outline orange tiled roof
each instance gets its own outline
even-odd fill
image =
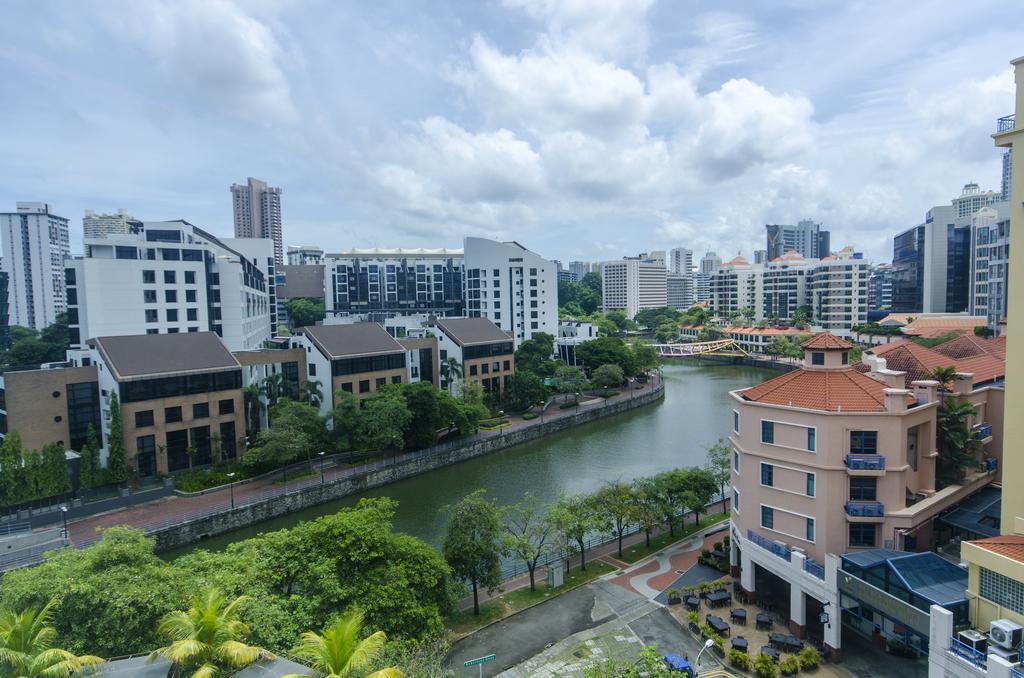
[[[812,338],[801,345],[804,349],[827,350],[833,349],[836,350],[850,350],[853,346],[851,343],[836,336],[828,332],[823,332],[816,335]]]
[[[1024,562],[1024,536],[1020,535],[1003,535],[995,537],[970,541],[971,544],[997,554],[1019,562]]]
[[[982,355],[989,355],[1005,361],[1006,347],[1005,337],[987,338],[966,334],[934,347],[935,351],[955,359],[962,359]]]
[[[987,319],[982,316],[946,316],[930,318],[917,318],[901,329],[904,334],[926,338],[936,338],[941,337],[951,332],[973,332],[975,327],[987,325]]]
[[[749,401],[827,411],[860,412],[885,412],[884,384],[856,371],[848,369],[836,370],[814,370],[800,369],[781,376],[742,392],[742,397]]]
[[[973,385],[984,383],[1005,375],[1005,361],[993,355],[984,354],[962,359],[957,359],[941,353],[934,349],[929,349],[909,340],[902,340],[871,348],[868,353],[886,359],[886,368],[905,372],[907,384],[917,380],[931,379],[930,374],[935,367],[955,367],[958,372],[969,372],[974,374]]]
[[[728,266],[748,265],[749,261],[742,256],[738,256],[723,264],[722,265],[723,267]]]

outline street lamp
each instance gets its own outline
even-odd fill
[[[578,413],[579,403],[579,398],[580,400],[581,393],[577,391],[575,394],[575,413],[579,414]]]
[[[61,504],[60,509],[62,514],[63,522],[63,538],[68,539],[69,535],[67,521],[67,513],[69,509],[66,504]]]
[[[499,435],[503,437],[504,415],[504,411],[500,409],[498,413],[499,421]]]
[[[541,422],[542,424],[544,423],[544,419],[545,409],[546,402],[542,401],[543,402],[538,403],[538,407],[540,407]]]
[[[696,666],[700,667],[701,663],[701,657],[704,653],[706,651],[713,647],[715,642],[708,638],[705,642],[702,648],[699,652],[696,658]]]
[[[325,484],[324,469],[324,463],[325,451],[319,452],[319,456],[321,460],[320,470],[321,474],[321,485]]]
[[[630,399],[632,400],[634,396],[634,385],[635,379],[632,377],[630,377],[628,383],[629,383],[630,395]]]
[[[233,495],[233,490],[234,478],[237,474],[235,472],[231,472],[226,475],[229,479],[229,488],[231,508],[233,509],[235,507]]]

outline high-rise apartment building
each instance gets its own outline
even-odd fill
[[[58,314],[66,310],[66,300],[64,278],[64,262],[70,255],[68,219],[52,214],[49,204],[40,202],[16,202],[16,212],[0,213],[0,245],[3,251],[2,270],[8,274],[10,324],[41,330],[55,321]]]
[[[708,251],[700,261],[699,273],[707,275],[713,274],[722,264],[722,259],[713,251]]]
[[[982,191],[976,183],[969,183],[963,186],[961,195],[951,201],[955,218],[970,218],[981,208],[995,205],[1003,200],[1002,191]]]
[[[845,247],[835,254],[824,258],[813,264],[808,281],[812,311],[813,325],[839,335],[849,334],[851,327],[866,322],[869,306],[869,281],[871,268],[868,262],[850,247]]]
[[[769,224],[765,226],[766,232],[766,258],[768,262],[783,256],[786,252],[795,251],[807,258],[824,258],[830,254],[830,232],[821,229],[821,225],[811,220],[801,220],[795,225],[789,225]]]
[[[291,266],[322,265],[324,257],[324,250],[317,246],[288,246],[287,251],[287,263]]]
[[[694,274],[680,275],[669,273],[666,279],[666,305],[670,308],[681,310],[686,310],[693,306],[694,302]]]
[[[233,184],[230,189],[232,194],[235,238],[267,238],[273,241],[275,264],[280,265],[284,263],[284,253],[282,232],[281,189],[269,186],[263,181],[249,177],[246,185]]]
[[[465,281],[463,287],[466,316],[487,318],[512,337],[517,348],[524,340],[530,340],[535,333],[542,332],[555,337],[558,333],[557,271],[554,263],[527,249],[517,242],[499,242],[482,238],[468,237],[464,241]]]
[[[693,254],[692,250],[685,248],[673,248],[669,253],[668,267],[670,274],[678,276],[690,276],[693,272]]]
[[[578,261],[571,261],[569,264],[569,271],[575,275],[577,280],[581,280],[588,273],[593,271],[593,267],[590,262]]]
[[[998,331],[999,323],[1007,317],[1009,269],[1009,246],[1010,224],[1008,219],[1000,219],[998,213],[990,207],[984,207],[973,216],[973,256],[971,280],[970,311],[972,316],[987,316],[988,326],[993,332]]]
[[[753,308],[758,315],[763,316],[763,308],[762,267],[755,267],[744,257],[738,256],[723,264],[711,275],[709,299],[712,308],[716,314],[724,318],[728,318],[746,308]]]
[[[893,301],[893,268],[891,264],[883,263],[871,267],[868,282],[868,306],[870,310],[891,310]]]
[[[141,226],[142,222],[129,215],[126,209],[119,209],[116,214],[98,214],[92,210],[86,210],[83,220],[83,232],[85,238],[95,238],[110,235],[121,235],[130,233]]]
[[[0,266],[0,350],[7,350],[10,346],[9,297],[9,276],[7,272],[2,270],[2,266]]]
[[[711,299],[711,287],[712,275],[700,272],[693,273],[694,303],[700,303],[709,302]]]
[[[464,313],[463,295],[464,251],[459,249],[391,249],[371,248],[325,254],[324,273],[325,307],[328,316],[365,315],[368,319],[417,313],[458,316]]]
[[[1007,150],[1002,156],[1001,190],[1002,196],[1002,200],[1007,201],[1010,199],[1010,193],[1012,178],[1012,150]]]
[[[628,257],[621,260],[601,262],[603,294],[603,307],[606,312],[612,310],[623,310],[631,320],[639,311],[649,308],[659,308],[667,305],[667,271],[662,260],[637,257]]]
[[[105,336],[215,332],[230,350],[260,349],[272,336],[272,316],[276,315],[271,289],[274,244],[268,239],[220,239],[185,221],[145,222],[139,232],[86,239],[89,255],[69,261],[61,279],[67,281],[68,315],[72,349],[86,349],[88,339]]]
[[[809,282],[812,267],[817,260],[806,259],[795,250],[791,250],[760,268],[755,265],[752,269],[759,275],[755,280],[759,287],[763,306],[760,310],[754,307],[758,320],[763,319],[771,321],[789,319],[800,308],[809,309],[810,287]]]
[[[763,264],[767,262],[767,250],[764,249],[754,250],[754,264]]]

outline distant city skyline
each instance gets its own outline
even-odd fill
[[[726,2],[708,10],[668,2],[560,3],[521,0],[480,4],[443,3],[415,6],[326,6],[315,11],[228,0],[220,3],[18,3],[0,30],[6,51],[0,69],[11,96],[0,114],[0,207],[10,210],[17,201],[44,201],[70,220],[72,250],[80,251],[84,210],[110,213],[121,207],[144,221],[184,218],[221,237],[232,234],[232,211],[223,189],[247,176],[262,177],[287,192],[284,245],[318,244],[328,251],[356,247],[453,247],[466,235],[522,240],[533,250],[564,260],[600,261],[634,251],[638,240],[648,249],[716,249],[725,259],[763,247],[763,225],[812,218],[832,233],[832,248],[854,245],[875,262],[887,259],[893,235],[918,223],[924,210],[949,198],[966,182],[1000,191],[1002,163],[990,140],[992,120],[1012,110],[1012,82],[1006,56],[1018,52],[1024,5],[941,3],[924,16],[913,6],[860,4],[757,6]],[[920,59],[937,44],[947,45],[940,58]],[[99,108],[95,101],[123,101],[131,105]],[[40,113],[39,101],[61,102]]]

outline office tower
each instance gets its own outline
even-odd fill
[[[693,306],[694,302],[694,276],[692,273],[685,275],[677,275],[669,273],[666,279],[666,305],[670,308],[681,310],[686,310]]]
[[[692,250],[684,248],[675,248],[669,251],[668,267],[671,274],[678,276],[690,276],[693,272],[693,254]]]
[[[649,253],[641,253],[639,258],[648,259],[663,266],[667,268],[667,256],[665,250],[656,250]]]
[[[464,311],[463,298],[464,251],[460,249],[391,249],[371,248],[325,254],[324,261],[325,308],[328,316],[366,315],[368,319],[378,319],[389,316],[422,313],[438,315],[462,315]]]
[[[317,246],[308,246],[288,246],[287,251],[287,255],[288,265],[293,266],[316,265],[323,265],[324,250]]]
[[[52,214],[49,204],[38,202],[16,202],[16,212],[0,213],[0,245],[3,253],[2,270],[8,274],[10,324],[41,330],[54,322],[57,315],[66,309],[64,274],[64,260],[70,257],[68,219]]]
[[[571,261],[569,264],[569,271],[575,275],[577,280],[581,280],[588,273],[592,271],[592,266],[590,262],[578,261]]]
[[[95,238],[107,235],[127,234],[140,227],[142,222],[129,215],[125,209],[119,209],[116,214],[98,214],[92,210],[86,210],[83,220],[83,232],[85,238]]]
[[[603,307],[606,312],[612,310],[623,310],[631,320],[639,311],[649,308],[659,308],[667,305],[667,271],[664,265],[664,260],[636,257],[629,257],[619,260],[601,262],[603,293]]]
[[[693,274],[694,285],[694,299],[695,303],[702,303],[711,301],[711,286],[712,274],[698,272]]]
[[[869,281],[871,268],[868,262],[850,247],[845,247],[836,253],[820,260],[812,265],[808,280],[809,299],[812,310],[813,325],[838,335],[849,335],[852,326],[866,322],[869,305]]]
[[[464,241],[465,281],[463,287],[466,315],[472,317],[485,317],[513,337],[517,347],[525,340],[531,339],[535,333],[542,332],[555,337],[558,331],[557,273],[555,264],[515,242],[499,242],[482,238],[468,237]]]
[[[769,262],[784,255],[787,251],[795,251],[807,258],[822,258],[830,254],[830,236],[828,231],[823,231],[820,225],[811,220],[801,220],[795,225],[789,225],[769,224],[765,226],[766,232],[766,258]]]
[[[992,208],[984,207],[973,216],[973,265],[971,277],[970,314],[976,316],[987,316],[988,326],[994,332],[998,330],[999,324],[1007,315],[1009,268],[1009,246],[1010,224],[1008,219],[999,220],[999,214]]]
[[[713,274],[722,264],[722,259],[714,251],[708,251],[702,259],[701,259],[699,272],[708,275]]]
[[[68,289],[68,314],[72,348],[84,350],[89,339],[106,336],[216,332],[230,350],[258,349],[272,337],[272,317],[276,314],[271,293],[273,243],[267,239],[220,239],[185,221],[145,222],[139,232],[86,239],[89,255],[69,261],[65,273]]]
[[[868,282],[868,304],[869,310],[891,310],[893,301],[893,264],[883,263],[871,267]]]
[[[763,264],[767,262],[767,250],[762,249],[754,251],[754,264]]]
[[[7,350],[10,346],[9,309],[9,276],[7,272],[2,270],[2,266],[0,266],[0,350]]]
[[[275,262],[278,266],[284,263],[284,255],[282,234],[281,189],[276,187],[269,187],[265,182],[249,177],[246,185],[232,184],[231,189],[233,201],[234,227],[236,238],[268,238],[273,241]]]
[[[1003,201],[1008,201],[1010,197],[1010,190],[1012,178],[1012,150],[1007,150],[1002,156],[1002,167],[1001,190]]]
[[[1009,217],[1009,202],[989,200],[1000,193],[978,191],[976,184],[967,184],[960,196],[947,205],[934,207],[928,211],[924,222],[898,234],[894,237],[892,304],[892,310],[897,312],[960,313],[968,311],[970,306],[972,268],[974,261],[972,250],[972,219],[975,212],[987,206],[997,213],[997,221]],[[979,205],[978,209],[968,214],[969,210]]]
[[[557,282],[563,282],[570,283],[578,281],[576,275],[569,270],[560,268],[557,271]]]

